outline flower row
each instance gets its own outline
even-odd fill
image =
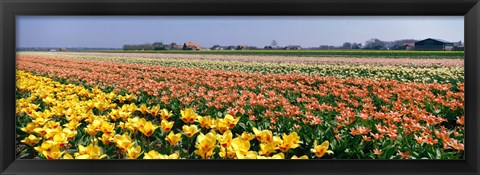
[[[82,59],[98,61],[120,62],[130,64],[158,65],[159,66],[195,68],[247,72],[269,74],[267,73],[284,74],[297,74],[327,76],[334,76],[340,78],[355,77],[359,77],[383,79],[390,79],[405,82],[436,83],[460,83],[464,82],[464,70],[462,66],[455,67],[433,66],[414,66],[410,65],[406,66],[390,65],[379,66],[377,65],[347,65],[341,62],[334,64],[321,64],[289,63],[267,63],[255,62],[223,61],[207,60],[201,59],[197,60],[185,59],[167,59],[145,58],[118,57],[104,56],[68,56],[54,55],[51,57],[46,57],[40,54],[39,56],[31,56],[40,60],[43,58],[63,58]],[[20,57],[31,57],[28,55],[20,54]],[[412,61],[407,59],[406,64]],[[334,62],[338,59],[330,59]]]

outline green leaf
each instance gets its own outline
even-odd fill
[[[439,159],[441,159],[441,155],[442,155],[439,148],[438,150],[437,148],[436,153],[436,157],[434,158]]]
[[[246,130],[246,127],[244,123],[238,123],[239,126],[244,130]]]

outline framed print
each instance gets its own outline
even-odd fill
[[[19,1],[1,1],[1,90],[0,169],[3,174],[276,174],[479,174],[478,133],[478,80],[479,4],[476,0],[457,2],[452,0],[430,1],[272,1],[140,1]]]

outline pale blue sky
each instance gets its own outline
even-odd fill
[[[321,45],[341,45],[345,42],[355,42],[364,43],[367,39],[376,38],[388,41],[400,39],[415,39],[436,38],[454,42],[459,41],[464,41],[464,16],[404,16],[400,17],[388,16],[293,16],[286,17],[282,16],[245,16],[241,17],[227,16],[103,16],[17,16],[17,47],[109,47],[120,48],[125,44],[131,44],[152,43],[158,41],[169,43],[173,42],[180,43],[192,41],[204,47],[209,47],[215,44],[224,45],[237,45],[242,44],[262,47],[270,44],[272,40],[276,40],[280,46],[291,45],[300,45],[304,47],[317,47]]]

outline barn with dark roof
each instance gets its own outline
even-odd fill
[[[415,48],[415,50],[452,50],[453,48],[454,43],[439,39],[428,38],[426,39],[415,42],[414,46]]]

